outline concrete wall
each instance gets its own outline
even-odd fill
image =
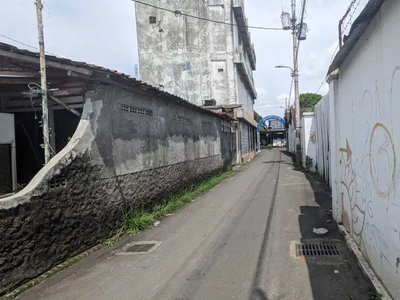
[[[202,105],[204,100],[215,99],[218,104],[232,104],[236,103],[235,71],[233,67],[233,27],[182,16],[176,16],[172,13],[136,3],[136,15],[138,38],[141,79],[156,86],[163,85],[165,90],[198,105]],[[201,1],[188,1],[180,0],[171,2],[164,0],[160,1],[148,0],[151,4],[171,9],[217,21],[231,23],[231,2],[227,0],[205,2]],[[156,24],[150,24],[149,16],[156,16]],[[190,70],[182,70],[185,62],[190,63]]]
[[[296,152],[296,135],[295,126],[294,124],[290,124],[288,127],[287,133],[288,137],[287,138],[289,145],[289,151],[293,154],[297,153]]]
[[[215,99],[218,105],[237,104],[243,104],[247,111],[252,115],[254,101],[244,87],[234,63],[234,53],[239,51],[239,32],[237,26],[231,26],[180,16],[176,16],[172,13],[136,3],[136,17],[138,38],[141,79],[157,86],[161,85],[165,91],[179,96],[197,105],[202,105],[204,100]],[[232,0],[195,1],[191,0],[165,1],[147,0],[148,3],[174,10],[178,9],[184,13],[190,14],[222,22],[236,24],[232,9]],[[252,73],[246,52],[244,52],[245,64],[252,78]],[[156,24],[150,24],[149,16],[156,16]],[[185,62],[190,63],[190,68],[184,70]]]
[[[238,72],[236,68],[235,73],[236,71],[236,75],[238,94],[238,103],[243,105],[242,106],[249,114],[253,116],[254,114],[253,106],[254,104],[253,100],[244,83],[239,72]]]
[[[342,221],[377,274],[395,299],[400,299],[400,175],[399,171],[400,137],[400,37],[400,1],[387,0],[357,44],[350,55],[339,69],[339,79],[332,82],[329,97],[333,96],[334,122],[337,132],[332,136],[334,149],[332,167],[334,168],[333,203],[336,219]]]
[[[249,128],[250,126],[245,122],[240,122],[241,134],[241,144],[242,156],[243,158],[247,158],[247,157],[251,151],[250,146],[250,137]]]
[[[248,102],[248,98],[249,96],[247,90],[243,81],[241,78],[241,76],[237,69],[235,70],[236,74],[237,85],[238,95],[238,104],[242,104],[242,106],[245,110],[249,111]]]
[[[325,95],[314,108],[315,116],[316,138],[316,170],[326,181],[331,188],[332,186],[330,174],[330,150],[329,139],[330,135],[329,132],[330,128],[329,119],[330,119],[329,112],[329,96]]]
[[[310,165],[310,171],[315,172],[316,170],[315,165],[316,167],[317,145],[317,140],[318,138],[316,132],[315,116],[314,113],[303,113],[301,120],[301,131],[302,157],[303,168],[308,168],[307,163],[307,157],[311,160]]]
[[[162,95],[157,98],[140,93],[132,92],[109,86],[98,86],[95,90],[88,92],[81,120],[75,133],[68,145],[45,165],[24,190],[13,196],[0,200],[0,227],[2,231],[0,238],[0,294],[23,282],[40,274],[71,257],[105,240],[121,226],[124,213],[133,208],[151,206],[173,194],[225,168],[233,160],[230,156],[230,122],[209,113],[183,107],[171,100],[165,100]]]
[[[0,152],[0,195],[5,194],[11,192],[15,189],[17,184],[16,167],[16,149],[15,134],[14,115],[10,114],[0,113],[0,143],[1,147]]]

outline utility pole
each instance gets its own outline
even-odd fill
[[[44,155],[45,163],[48,163],[50,156],[50,145],[49,147],[50,139],[49,135],[48,114],[47,87],[46,69],[45,52],[43,29],[42,11],[43,7],[41,0],[36,0],[35,5],[36,5],[37,15],[38,39],[40,51],[40,66],[41,84],[42,106],[42,123],[43,133]]]
[[[291,0],[292,14],[291,20],[292,24],[293,46],[293,77],[294,81],[295,103],[295,119],[296,135],[299,139],[300,135],[300,112],[299,89],[299,82],[298,78],[299,74],[298,67],[298,42],[297,31],[296,8],[296,0]]]

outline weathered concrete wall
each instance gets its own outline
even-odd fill
[[[335,219],[342,220],[362,252],[395,300],[400,298],[400,195],[399,174],[400,132],[400,31],[400,1],[385,1],[381,9],[358,42],[350,55],[340,68],[337,86],[331,85],[334,104],[336,133],[333,137],[336,152],[331,167],[336,168],[333,186],[333,200],[336,211]]]
[[[234,52],[239,51],[239,34],[237,26],[229,26],[179,15],[136,3],[136,16],[141,76],[142,80],[149,82],[155,86],[162,85],[164,90],[181,97],[197,105],[202,105],[204,100],[215,99],[218,105],[235,104],[244,104],[251,115],[253,110],[253,99],[248,102],[249,93],[244,89],[239,91],[238,86],[241,82],[240,76],[234,63]],[[232,10],[232,0],[194,1],[163,1],[148,0],[145,2],[158,6],[174,10],[178,9],[183,13],[227,23],[236,23]],[[149,16],[156,17],[156,23],[150,25]],[[251,70],[247,56],[244,52],[247,68]],[[253,71],[249,71],[251,78]]]
[[[107,239],[122,224],[123,214],[131,209],[154,204],[204,178],[224,169],[230,162],[230,145],[229,122],[207,112],[201,112],[182,107],[173,102],[108,86],[100,86],[88,95],[80,123],[75,134],[67,146],[50,161],[20,193],[0,200],[0,275],[0,294],[29,279],[35,277],[68,258]]]
[[[310,166],[310,171],[315,172],[316,170],[315,166],[316,166],[317,153],[316,144],[318,138],[316,132],[315,116],[314,113],[303,113],[301,121],[301,127],[300,134],[301,132],[302,154],[302,162],[304,168],[308,168],[307,163],[307,157],[312,160],[311,166]]]
[[[136,3],[136,14],[141,75],[142,80],[149,82],[156,86],[162,85],[166,91],[179,96],[200,106],[204,100],[215,99],[218,104],[224,104],[235,103],[235,86],[233,70],[232,37],[232,27],[183,16],[176,16],[172,13]],[[215,4],[201,1],[186,1],[182,0],[171,2],[164,0],[160,1],[146,0],[151,4],[175,10],[178,9],[184,13],[224,22],[230,22],[231,18],[230,9],[230,1],[222,0]],[[156,16],[156,24],[150,24],[149,16]]]
[[[254,104],[253,100],[244,83],[239,72],[236,70],[237,85],[238,91],[238,103],[243,105],[242,106],[249,114],[253,116],[254,114],[253,106]]]

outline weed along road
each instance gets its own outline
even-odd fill
[[[159,224],[136,235],[122,238],[114,245],[101,249],[22,294],[18,299],[29,300],[37,299],[44,300],[79,299],[94,300],[171,299],[215,300],[228,299],[369,299],[369,286],[348,252],[342,239],[333,224],[328,223],[324,213],[330,197],[315,180],[302,172],[295,170],[291,158],[278,148],[263,151],[250,163],[233,172],[230,177],[173,214],[161,219]],[[309,257],[305,255],[296,256],[296,243],[333,244],[337,252]],[[312,228],[327,227],[328,233],[322,237],[314,233]]]

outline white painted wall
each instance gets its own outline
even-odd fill
[[[239,73],[236,68],[237,87],[238,91],[238,103],[241,104],[244,109],[252,116],[254,116],[253,105],[253,100],[248,91],[241,77],[240,73]]]
[[[14,119],[14,115],[12,114],[0,113],[0,144],[11,144],[15,143],[15,138]]]
[[[288,133],[288,139],[287,137],[289,144],[289,151],[293,154],[295,154],[296,150],[296,133],[294,124],[290,124],[288,128],[287,135]]]
[[[334,114],[333,121],[336,125],[336,132],[331,136],[336,151],[331,157],[336,160],[332,163],[333,173],[333,204],[336,219],[344,224],[363,253],[394,299],[400,299],[400,152],[400,17],[400,1],[387,0],[349,56],[340,68],[338,81],[330,84],[330,99],[332,95]]]
[[[301,132],[302,154],[302,159],[303,167],[306,168],[306,160],[307,156],[312,159],[312,166],[310,167],[310,171],[315,172],[316,156],[316,144],[317,138],[315,122],[315,117],[314,113],[303,113],[301,120],[301,127],[300,134]]]
[[[325,95],[314,108],[315,118],[315,122],[316,134],[317,138],[316,141],[317,145],[316,150],[316,170],[326,181],[331,188],[330,172],[329,131],[329,95]]]
[[[0,113],[0,144],[10,144],[11,152],[11,166],[12,186],[14,190],[17,186],[17,169],[16,152],[15,129],[14,114]]]

